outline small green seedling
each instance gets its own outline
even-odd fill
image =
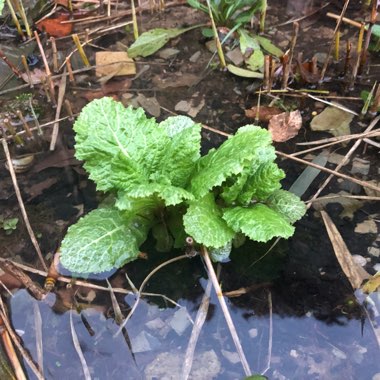
[[[139,248],[151,230],[158,250],[167,250],[184,247],[186,237],[191,237],[196,243],[207,247],[215,262],[228,258],[234,241],[244,236],[259,242],[266,242],[275,237],[289,238],[294,232],[293,223],[305,214],[305,204],[295,195],[281,189],[280,179],[284,178],[284,173],[274,162],[276,156],[269,131],[249,124],[241,128],[217,149],[212,149],[204,156],[200,156],[201,136],[201,125],[184,116],[170,117],[160,123],[146,117],[142,109],[125,108],[122,104],[109,98],[102,98],[91,102],[83,109],[74,126],[76,134],[76,157],[84,162],[84,166],[99,190],[110,194],[106,202],[97,209],[92,211],[69,228],[61,247],[61,261],[66,268],[77,273],[96,273],[120,267],[138,257]]]
[[[5,232],[8,236],[9,235],[14,231],[17,229],[17,225],[19,220],[18,218],[14,218],[4,219],[0,216],[0,228],[2,228]]]

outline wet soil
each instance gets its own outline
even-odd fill
[[[241,289],[239,296],[228,298],[228,303],[252,371],[256,373],[264,372],[271,379],[375,379],[380,373],[376,307],[380,305],[377,292],[373,298],[374,308],[366,310],[357,300],[350,284],[340,268],[319,213],[312,208],[297,225],[295,235],[287,241],[280,241],[270,253],[266,254],[271,245],[248,243],[233,252],[230,262],[222,265],[220,280],[226,293]],[[178,378],[179,365],[174,358],[183,358],[192,331],[184,309],[194,320],[206,285],[207,275],[201,260],[194,258],[162,268],[149,282],[145,291],[163,295],[177,302],[180,308],[161,296],[144,298],[121,335],[114,336],[118,329],[110,297],[104,292],[62,285],[43,302],[38,302],[24,289],[7,298],[11,319],[32,357],[37,360],[35,314],[41,313],[44,354],[44,374],[47,379],[85,378],[70,333],[74,327],[93,379],[106,379],[127,374],[129,379]],[[137,61],[137,71],[148,68],[124,90],[109,93],[124,103],[129,103],[139,94],[156,99],[161,108],[160,120],[174,113],[178,102],[192,100],[194,108],[204,102],[195,119],[208,126],[227,133],[234,133],[238,127],[252,123],[243,112],[257,103],[256,91],[262,83],[233,76],[218,69],[206,47],[201,30],[189,31],[167,45],[180,51],[171,59],[161,59],[158,54]],[[57,149],[53,152],[47,151],[52,127],[44,128],[44,138],[35,152],[37,158],[30,170],[17,176],[18,182],[29,218],[45,257],[50,262],[69,225],[97,206],[101,197],[74,156],[72,121],[61,122]],[[194,379],[243,379],[244,375],[216,298],[212,292],[206,323],[196,349],[198,364],[194,364]],[[361,255],[366,261],[365,269],[373,275],[379,259],[370,249],[379,247],[378,235],[374,232],[358,233],[354,231],[358,224],[369,219],[377,222],[380,210],[377,202],[361,201],[352,216],[342,217],[342,205],[330,202],[326,209],[353,255]],[[1,256],[39,268],[34,249],[22,220],[14,190],[2,153],[0,153],[0,214],[5,218],[20,218],[16,230],[9,234],[0,228]],[[327,52],[336,22],[323,16],[328,11],[339,13],[339,6],[332,4],[321,12],[302,21],[296,52],[302,52],[304,59],[311,59],[314,54]],[[359,97],[361,90],[370,90],[379,74],[379,59],[373,54],[353,90],[348,91],[347,79],[341,77],[344,61],[332,64],[328,71],[329,80],[317,87],[342,96]],[[114,287],[130,288],[124,273],[138,286],[154,267],[181,252],[157,253],[149,240],[142,250],[148,253],[148,259],[129,264],[109,279]],[[321,107],[313,99],[282,97],[282,102],[288,107],[300,109],[304,123],[297,137],[285,143],[276,144],[277,150],[292,154],[300,149],[297,143],[330,137],[328,133],[312,132],[309,126],[313,111]],[[267,18],[269,36],[282,50],[288,47],[292,32],[292,24],[274,27],[307,12],[305,8],[286,2],[269,7]],[[162,13],[143,17],[144,28],[185,26],[208,21],[202,15],[186,7],[173,7]],[[76,76],[76,83],[67,85],[66,97],[72,104],[74,113],[78,113],[100,87],[92,73]],[[379,157],[377,148],[363,144],[353,156],[371,162],[369,174],[356,176],[364,180],[378,179]],[[131,41],[130,33],[118,32],[99,39],[96,44],[110,50]],[[278,162],[288,175],[282,185],[288,189],[305,168],[289,159]],[[46,101],[44,93],[36,88],[32,91],[41,106],[40,124],[53,120],[55,111]],[[204,151],[221,143],[226,137],[204,128]],[[123,316],[128,314],[135,301],[134,295],[117,294]],[[306,201],[313,196],[328,175],[321,172],[302,197]],[[363,132],[371,119],[355,117],[351,125],[351,133]],[[337,194],[343,186],[335,177],[320,195]],[[360,114],[363,101],[339,99],[339,103]],[[344,25],[342,39],[356,38],[358,30]],[[354,19],[361,18],[361,7],[350,6],[347,16]],[[350,148],[350,144],[336,146],[334,152],[344,155]],[[317,86],[295,81],[290,86],[315,88]],[[2,95],[3,104],[14,100],[14,93]],[[269,104],[273,97],[263,96],[261,104]],[[341,171],[350,175],[352,161]],[[79,306],[72,311],[74,292]],[[10,147],[12,155],[19,154],[14,143]],[[43,278],[32,274],[33,279],[43,285]],[[88,55],[92,61],[95,48],[88,48]],[[354,194],[365,195],[364,188],[358,188]],[[190,60],[198,51],[200,55],[194,63]],[[25,368],[30,378],[34,376],[25,363]],[[328,162],[329,169],[336,166]]]

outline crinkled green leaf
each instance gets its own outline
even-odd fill
[[[163,121],[159,124],[160,128],[162,128],[166,131],[167,135],[171,138],[178,134],[186,129],[188,129],[194,127],[194,125],[200,126],[200,124],[196,124],[192,119],[186,116],[180,115],[176,116],[173,116],[169,117]]]
[[[164,202],[160,198],[156,197],[147,197],[133,198],[128,195],[125,191],[118,191],[117,198],[115,203],[115,207],[122,211],[126,211],[128,215],[150,216],[156,209],[164,207]]]
[[[76,134],[76,157],[85,161],[84,167],[89,172],[90,176],[97,184],[98,190],[110,190],[116,187],[112,179],[120,174],[116,172],[119,165],[127,179],[145,176],[156,171],[164,151],[165,145],[169,138],[163,129],[159,128],[154,119],[148,119],[142,109],[125,108],[122,104],[106,97],[93,101],[84,107],[74,126]]]
[[[263,204],[257,204],[248,208],[241,207],[229,208],[224,211],[223,218],[232,229],[237,232],[241,232],[254,241],[262,242],[266,242],[275,237],[287,238],[293,235],[294,231],[294,227],[280,214]]]
[[[139,247],[146,238],[149,227],[146,218],[135,216],[132,218],[126,218],[124,213],[114,208],[101,208],[91,212],[82,218],[75,224],[69,227],[67,234],[62,242],[61,249],[61,261],[64,266],[71,271],[77,273],[98,273],[120,267],[126,263],[137,258],[139,251]]]
[[[274,210],[280,214],[285,218],[292,224],[303,217],[306,211],[306,206],[297,195],[285,190],[277,190],[269,197],[266,203],[270,208]]]
[[[268,131],[255,126],[246,126],[226,141],[216,150],[210,151],[206,156],[202,158],[191,181],[191,192],[197,197],[202,197],[210,190],[214,187],[222,184],[228,177],[239,174],[245,167],[252,166],[254,162],[259,161],[258,150],[261,147],[266,147],[271,145],[271,136]]]
[[[241,193],[238,198],[238,202],[244,205],[248,204],[252,199],[259,200],[264,200],[277,189],[281,188],[280,180],[285,177],[285,173],[273,162],[269,162],[261,165],[247,180],[243,189]]]
[[[233,231],[222,218],[222,210],[217,206],[211,193],[209,193],[204,197],[191,202],[187,211],[183,218],[183,221],[186,233],[194,239],[198,243],[210,247],[219,248],[224,246],[231,241],[235,234]]]
[[[128,54],[130,58],[134,58],[138,56],[146,57],[153,54],[166,44],[169,40],[197,27],[199,26],[193,26],[188,28],[182,29],[176,28],[166,29],[160,28],[152,29],[146,32],[142,33],[130,47],[128,50]]]
[[[223,190],[220,196],[228,205],[232,205],[236,201],[244,186],[251,172],[251,167],[245,167],[242,172],[235,176],[231,177],[227,179],[226,183],[223,184]]]
[[[165,147],[164,154],[161,160],[159,169],[157,173],[161,178],[169,180],[171,184],[175,186],[186,187],[190,177],[194,169],[196,161],[200,158],[201,125],[195,123],[189,118],[182,116],[167,118],[169,119],[159,125],[166,130],[170,138]]]

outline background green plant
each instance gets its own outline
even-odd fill
[[[264,4],[264,0],[210,0],[209,2],[215,23],[219,26],[224,26],[230,28],[250,22],[251,20],[257,12],[261,11]],[[209,15],[208,6],[197,0],[187,0],[188,4],[194,8],[199,10]]]
[[[275,237],[289,238],[294,232],[293,223],[304,215],[305,207],[297,196],[281,189],[280,179],[284,178],[284,172],[275,165],[275,152],[271,142],[271,135],[267,130],[251,125],[244,126],[218,148],[210,150],[205,156],[200,156],[201,136],[201,125],[184,116],[170,117],[160,123],[146,117],[142,109],[126,108],[109,97],[93,101],[84,107],[74,126],[76,133],[76,157],[84,161],[84,166],[99,190],[111,193],[106,202],[70,227],[61,247],[61,259],[64,266],[74,272],[80,273],[99,272],[119,267],[138,257],[140,245],[145,241],[150,230],[155,239],[157,250],[185,247],[185,237],[190,236],[198,243],[206,246],[214,260],[221,261],[229,256],[233,243],[243,235],[258,242],[265,242]]]

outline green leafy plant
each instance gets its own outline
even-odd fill
[[[14,231],[17,229],[17,225],[19,220],[18,218],[3,218],[0,214],[0,228],[2,228],[5,232],[8,236],[9,235]]]
[[[264,4],[264,0],[210,0],[210,6],[215,22],[219,26],[223,26],[231,28],[238,24],[242,25],[249,22],[257,12],[262,10]],[[187,0],[189,5],[207,14],[209,13],[208,6],[197,0]]]
[[[269,132],[256,126],[248,125],[241,128],[217,149],[212,149],[205,156],[200,155],[201,125],[184,116],[171,117],[160,123],[146,117],[142,109],[125,108],[122,104],[108,97],[93,101],[84,107],[74,126],[76,134],[76,157],[84,162],[84,166],[92,180],[96,182],[98,190],[111,193],[108,201],[82,218],[74,225],[70,227],[61,245],[61,259],[64,266],[74,272],[80,273],[99,272],[119,267],[138,257],[140,245],[146,240],[149,230],[156,240],[158,250],[184,247],[186,237],[191,236],[197,244],[207,246],[214,260],[221,260],[229,255],[232,243],[243,235],[258,242],[265,242],[275,237],[289,238],[295,230],[292,224],[304,215],[305,207],[297,196],[281,189],[280,179],[284,178],[284,173],[274,162],[276,157]]]
[[[263,50],[272,55],[279,58],[283,55],[282,51],[275,46],[265,37],[254,34],[245,27],[252,20],[256,13],[260,12],[262,16],[260,22],[260,27],[263,28],[266,9],[266,0],[240,0],[236,1],[230,0],[209,0],[204,4],[197,0],[187,0],[188,4],[196,9],[209,14],[211,10],[212,21],[215,21],[216,26],[231,29],[225,38],[234,36],[240,47],[247,69],[242,69],[231,64],[227,65],[228,71],[235,75],[250,78],[262,78],[263,74],[259,71],[263,71],[264,61],[264,57]],[[209,31],[204,31],[205,36],[209,34]],[[215,31],[211,34],[215,36]],[[210,6],[210,11],[208,5]]]

